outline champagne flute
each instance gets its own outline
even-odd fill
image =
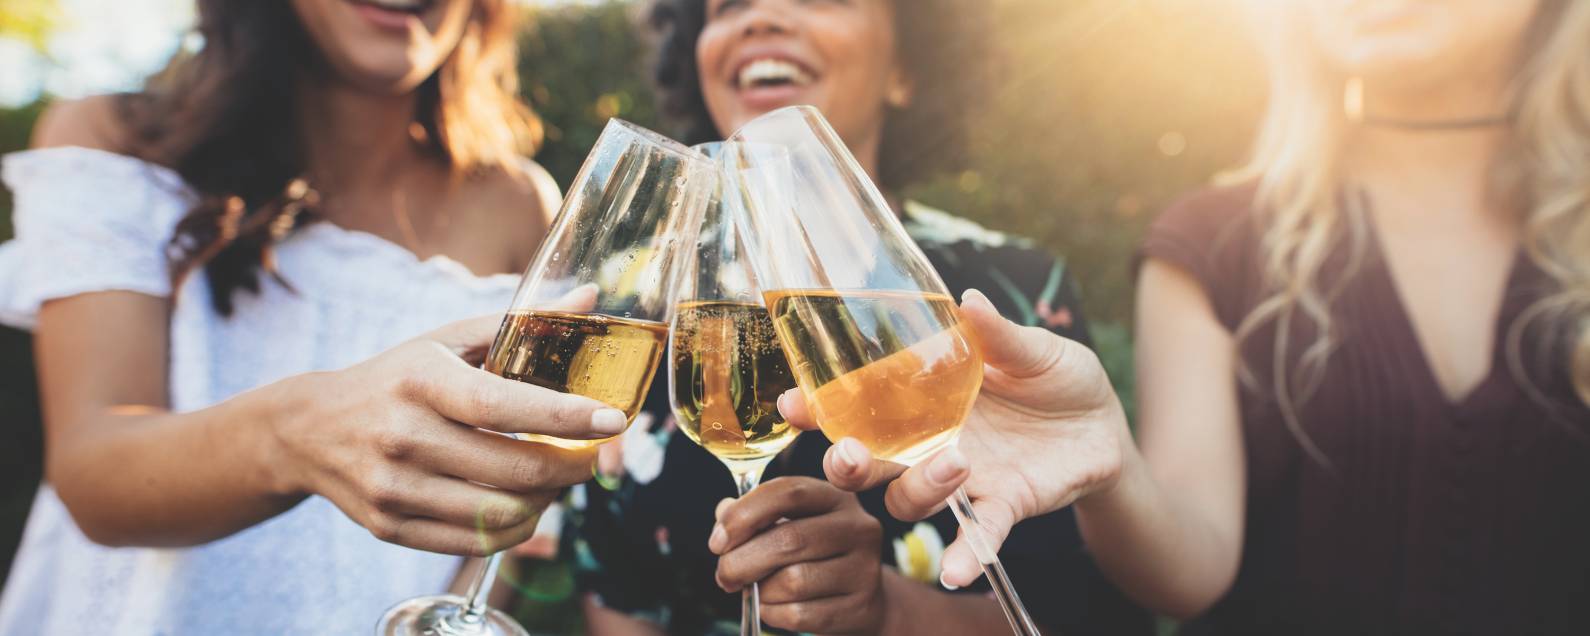
[[[910,466],[953,444],[982,384],[983,364],[975,334],[963,325],[957,304],[875,185],[815,107],[795,106],[772,111],[746,124],[731,137],[718,159],[725,190],[739,193],[743,200],[741,228],[775,329],[816,422],[831,441],[853,436],[879,458]],[[976,554],[1015,634],[1039,635],[975,516],[964,489],[958,489],[948,502]]]
[[[738,496],[743,497],[757,486],[768,463],[794,440],[799,431],[790,426],[776,408],[778,396],[797,385],[778,341],[739,236],[734,227],[735,217],[723,208],[740,203],[736,198],[719,197],[717,190],[707,205],[696,247],[697,257],[680,266],[682,277],[674,290],[679,300],[670,332],[670,401],[681,430],[693,441],[723,462],[735,480]],[[742,636],[760,635],[758,586],[754,583],[742,592]],[[716,156],[720,144],[702,144],[694,147],[709,156]]]
[[[595,399],[626,413],[631,422],[639,410],[665,348],[678,265],[690,251],[716,171],[709,158],[653,132],[616,119],[610,121],[585,161],[546,238],[522,280],[485,363],[485,370],[509,378]],[[392,607],[377,624],[377,634],[395,636],[503,636],[527,634],[508,615],[485,605],[502,556],[497,552],[484,563],[465,596],[441,595],[414,598]],[[522,439],[572,449],[589,449],[607,440],[579,441],[524,434]],[[551,311],[542,308],[571,292],[590,306],[582,311]]]

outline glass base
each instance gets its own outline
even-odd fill
[[[385,613],[377,624],[375,633],[379,636],[529,636],[528,632],[506,614],[498,610],[489,608],[479,621],[469,621],[466,616],[467,600],[460,595],[440,595],[414,598],[395,605]]]

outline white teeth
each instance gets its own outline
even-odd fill
[[[741,68],[736,82],[741,89],[746,89],[763,83],[788,82],[798,86],[803,86],[811,83],[814,79],[797,65],[783,60],[765,58],[750,62]]]
[[[364,0],[368,3],[382,8],[401,11],[412,11],[421,9],[424,5],[424,0]]]

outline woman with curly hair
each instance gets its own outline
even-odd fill
[[[202,49],[179,58],[140,93],[52,104],[37,126],[34,149],[5,157],[3,178],[16,194],[17,239],[0,249],[0,321],[33,328],[47,433],[47,485],[40,489],[0,609],[0,634],[351,634],[367,632],[385,608],[408,597],[445,590],[461,559],[525,540],[546,502],[569,484],[588,479],[594,456],[511,439],[498,433],[538,432],[585,438],[617,434],[626,417],[593,401],[498,378],[476,368],[558,203],[557,187],[524,155],[537,142],[538,122],[516,97],[511,6],[506,0],[200,0],[198,10]]]
[[[649,399],[650,423],[641,421],[599,461],[606,477],[575,496],[572,545],[588,591],[592,633],[739,633],[739,589],[760,581],[763,619],[771,628],[814,633],[997,633],[1009,627],[984,584],[953,591],[939,586],[939,555],[957,529],[948,511],[920,524],[902,524],[885,515],[881,491],[854,496],[822,481],[822,457],[830,444],[818,435],[803,435],[767,469],[769,480],[741,501],[719,504],[735,492],[718,461],[676,432],[662,386]],[[688,142],[717,141],[755,116],[792,103],[817,105],[885,194],[954,294],[973,287],[987,289],[1005,316],[1085,343],[1087,332],[1065,264],[1019,238],[1003,235],[902,197],[903,189],[938,172],[965,170],[971,122],[989,88],[988,8],[952,0],[665,0],[652,5],[651,21],[662,37],[655,70],[667,110],[682,123]],[[1098,577],[1081,548],[1071,514],[1063,510],[1034,521],[1007,544],[1004,561],[1038,623],[1069,633],[1130,633],[1148,622]],[[713,532],[716,517],[739,525]],[[966,470],[952,458],[946,471]]]

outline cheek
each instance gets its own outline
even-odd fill
[[[750,118],[747,114],[740,112],[739,102],[730,81],[725,75],[725,68],[728,38],[710,24],[697,40],[696,54],[699,87],[707,108],[720,134],[727,136]]]

